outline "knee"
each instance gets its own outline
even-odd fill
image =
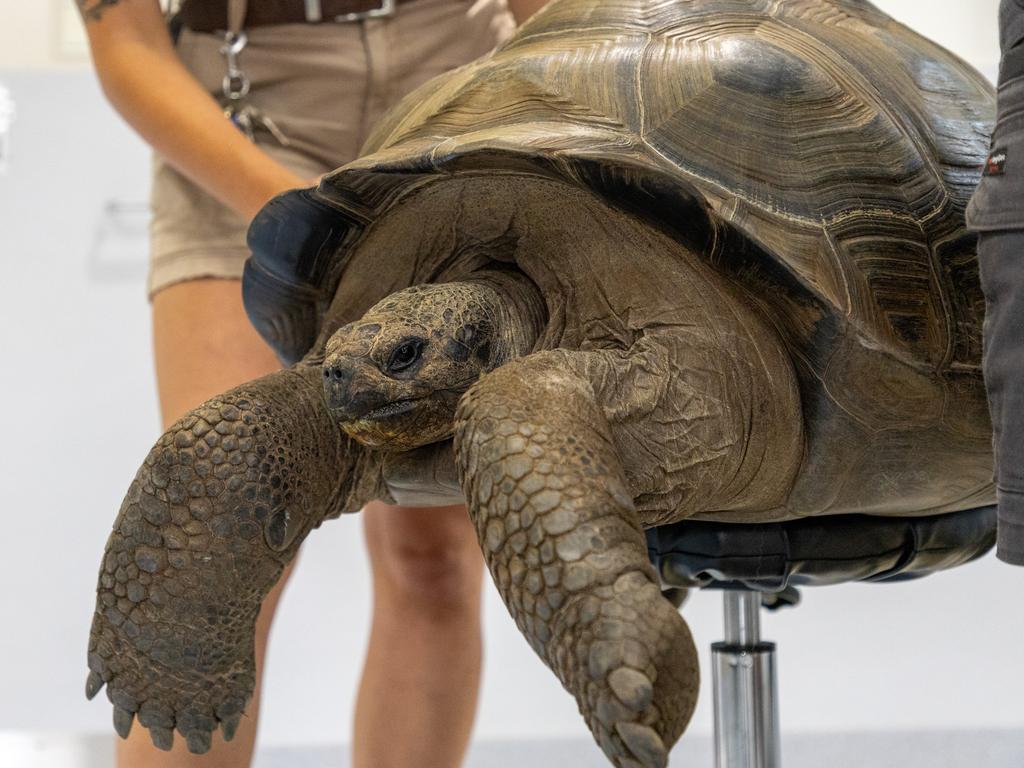
[[[368,526],[368,540],[374,564],[375,588],[378,606],[389,604],[406,613],[410,612],[434,619],[465,616],[479,611],[482,558],[467,519],[464,526],[445,525],[442,520],[424,521],[424,525],[416,525],[415,515],[396,524],[385,521],[376,521],[381,525]]]
[[[463,611],[469,609],[479,594],[480,569],[474,559],[454,546],[438,545],[421,545],[411,542],[393,547],[385,555],[388,578],[398,597],[429,613]]]

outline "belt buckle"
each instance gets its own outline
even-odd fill
[[[355,22],[367,19],[389,17],[394,15],[396,10],[397,0],[380,0],[380,6],[363,11],[340,15],[335,17],[335,22]],[[315,0],[319,4],[320,0]]]

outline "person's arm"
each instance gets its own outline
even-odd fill
[[[508,6],[515,20],[517,25],[520,25],[541,8],[547,4],[548,0],[508,0]]]
[[[220,107],[181,64],[174,51],[157,0],[76,0],[84,20],[95,68],[107,98],[130,125],[172,165],[224,203],[250,220],[273,195],[291,188],[307,186],[307,182],[253,145],[223,114]]]

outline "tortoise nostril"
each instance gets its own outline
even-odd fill
[[[349,365],[337,363],[324,367],[324,384],[329,390],[339,394],[346,389],[351,381],[354,374],[354,369]]]

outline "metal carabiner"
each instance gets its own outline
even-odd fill
[[[273,120],[254,105],[247,103],[246,98],[250,91],[251,81],[239,64],[239,56],[246,46],[248,41],[245,32],[227,32],[224,37],[224,43],[219,51],[226,59],[227,72],[222,82],[224,101],[222,105],[224,115],[253,142],[258,130],[266,131],[282,146],[288,146],[290,142]]]
[[[239,56],[248,44],[247,35],[243,32],[226,32],[224,42],[220,50],[221,55],[225,57],[227,68],[227,72],[222,82],[223,95],[230,101],[239,101],[247,96],[251,88],[251,84],[248,77],[240,67],[238,61]]]
[[[238,32],[226,32],[225,35],[224,45],[220,48],[220,53],[231,60],[236,60],[238,55],[244,50],[248,42],[246,33],[243,30]]]

